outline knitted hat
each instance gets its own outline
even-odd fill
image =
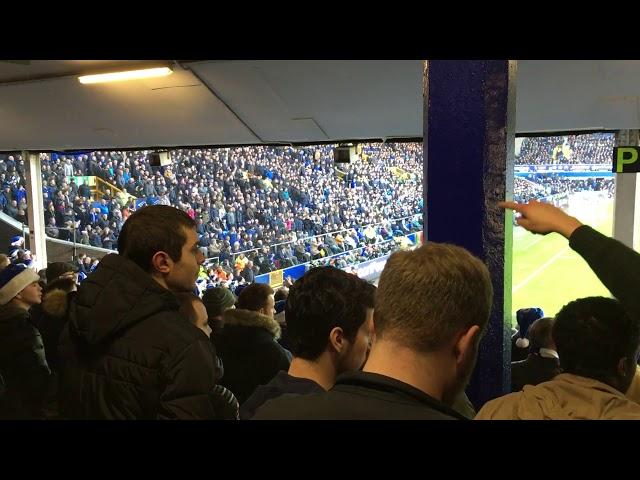
[[[535,308],[527,308],[519,309],[516,313],[516,317],[519,328],[518,329],[518,339],[516,343],[517,345],[519,340],[524,340],[518,345],[522,348],[527,348],[529,341],[525,342],[528,330],[532,323],[540,318],[544,317],[544,313],[542,309],[533,307]]]
[[[37,282],[41,279],[35,271],[21,264],[17,265],[9,265],[0,272],[0,305],[5,305],[8,303],[26,287],[32,283]]]
[[[209,317],[216,317],[221,315],[226,310],[232,307],[236,301],[236,297],[228,288],[220,287],[215,287],[206,290],[203,295],[202,300],[206,308]]]

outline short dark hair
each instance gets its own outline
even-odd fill
[[[285,300],[288,296],[289,292],[289,288],[285,287],[281,287],[275,292],[274,297],[275,302],[282,301],[280,300]]]
[[[532,353],[538,353],[541,348],[551,348],[553,340],[551,335],[554,319],[550,317],[543,317],[533,322],[529,328],[527,336],[530,341],[529,351]]]
[[[153,205],[144,207],[136,211],[125,221],[118,239],[118,250],[119,254],[135,263],[148,273],[151,269],[151,261],[154,255],[160,251],[166,252],[174,262],[180,261],[183,247],[187,240],[186,231],[195,228],[196,224],[185,212],[174,207],[163,205]]]
[[[636,320],[632,319],[617,300],[603,297],[588,297],[572,301],[564,306],[556,316],[552,330],[552,334],[560,360],[560,365],[564,372],[595,379],[610,384],[610,379],[619,377],[618,365],[621,358],[635,359],[640,341],[640,326]]]
[[[376,287],[362,279],[334,267],[317,267],[309,271],[292,285],[287,299],[285,316],[287,325],[287,335],[290,341],[291,351],[294,356],[310,360],[318,358],[327,347],[330,332],[333,328],[340,327],[349,341],[353,342],[358,330],[366,320],[366,310],[374,308]]]
[[[267,302],[267,298],[275,293],[269,284],[258,283],[254,283],[249,285],[240,292],[236,306],[239,309],[243,309],[257,311],[263,308]]]

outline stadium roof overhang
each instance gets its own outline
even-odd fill
[[[285,60],[267,61],[101,61],[0,61],[0,151],[28,149],[43,150],[278,143],[307,143],[380,138],[418,138],[422,136],[422,65],[420,60],[378,61]],[[640,128],[640,61],[529,61],[519,61],[517,83],[517,129],[518,133],[631,128]],[[128,69],[159,64],[170,65],[175,71],[168,77],[111,84],[81,85],[76,75],[105,70]]]

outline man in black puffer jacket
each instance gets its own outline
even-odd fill
[[[86,419],[218,419],[215,392],[216,378],[213,349],[207,336],[178,313],[179,305],[173,292],[193,290],[203,256],[199,250],[195,224],[184,212],[170,206],[156,205],[139,209],[125,223],[119,238],[119,253],[105,256],[94,273],[83,282],[69,308],[69,322],[61,336],[59,348],[61,363],[59,393],[60,412],[63,417]]]

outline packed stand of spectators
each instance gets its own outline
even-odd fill
[[[581,179],[563,177],[557,174],[529,174],[526,179],[516,177],[514,180],[514,200],[517,202],[525,202],[531,199],[541,199],[549,196],[567,193],[567,194],[586,191],[596,191],[605,192],[609,198],[613,197],[615,190],[615,181],[611,178],[601,178],[593,177]]]
[[[27,198],[24,163],[19,156],[17,161],[14,156],[6,155],[0,155],[0,184],[1,188],[0,195],[0,207],[1,211],[22,223],[27,224]]]
[[[239,286],[253,282],[256,276],[273,271],[286,268],[300,264],[309,263],[309,268],[328,265],[343,269],[390,254],[399,248],[412,246],[412,243],[404,236],[422,230],[422,220],[418,215],[398,222],[384,222],[380,225],[371,225],[359,230],[354,229],[309,239],[305,241],[300,240],[293,244],[279,245],[270,249],[266,246],[250,252],[242,252],[237,255],[221,256],[211,261],[201,269],[198,281],[198,286],[201,292],[208,288],[223,286],[229,288],[233,291]]]
[[[519,153],[515,159],[516,165],[539,165],[562,164],[611,164],[614,142],[614,135],[609,133],[595,133],[591,134],[560,136],[523,138]]]
[[[546,195],[546,191],[544,187],[538,183],[516,176],[514,179],[514,201],[521,202],[531,198],[536,199],[544,198]]]
[[[41,154],[42,166],[45,230],[49,237],[74,240],[81,244],[115,250],[120,230],[134,207],[125,194],[107,192],[98,201],[92,201],[88,185],[77,185],[70,176],[95,175],[132,196],[143,199],[149,204],[175,205],[197,221],[200,246],[206,257],[217,258],[229,275],[234,273],[239,252],[253,250],[247,257],[255,264],[255,275],[370,244],[372,236],[380,241],[388,240],[395,234],[406,234],[422,229],[420,221],[412,219],[391,224],[389,220],[420,213],[422,208],[422,145],[408,144],[362,145],[363,157],[339,170],[333,167],[332,146],[304,147],[249,147],[197,150],[171,150],[172,165],[164,167],[151,167],[147,152],[93,152],[75,155]],[[0,161],[1,178],[4,188],[0,200],[3,210],[14,218],[25,221],[26,199],[23,161],[19,155],[5,156]],[[314,239],[308,237],[338,232]]]

